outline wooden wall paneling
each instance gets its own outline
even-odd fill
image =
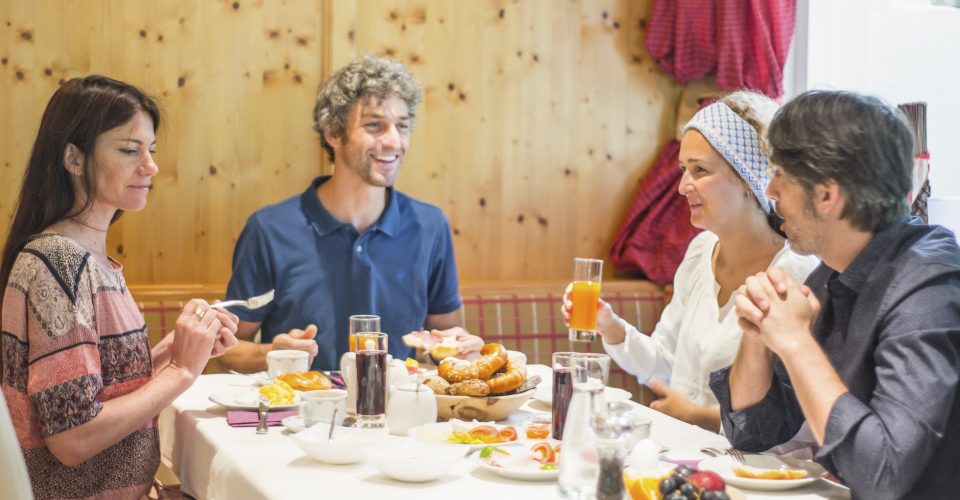
[[[177,48],[154,56],[162,67],[162,104],[167,114],[167,148],[161,147],[162,169],[146,213],[137,215],[163,222],[141,228],[154,238],[123,237],[125,247],[142,242],[150,248],[138,248],[136,255],[151,257],[147,266],[133,265],[127,279],[140,282],[227,282],[234,243],[248,216],[256,209],[299,192],[318,171],[319,146],[310,125],[311,107],[303,104],[311,101],[318,78],[318,61],[322,58],[319,25],[323,4],[296,2],[278,2],[265,9],[263,2],[221,2],[192,4],[192,12],[172,6],[171,29],[147,34],[151,44],[168,43]]]
[[[60,80],[95,71],[128,81],[157,96],[165,113],[157,158],[161,170],[145,212],[126,215],[109,234],[109,249],[125,263],[128,282],[161,284],[226,283],[234,242],[250,212],[302,191],[315,174],[330,171],[311,125],[317,84],[361,51],[390,55],[408,64],[423,84],[425,93],[408,160],[397,187],[444,210],[452,223],[461,280],[566,278],[573,256],[603,256],[645,170],[671,134],[678,91],[672,80],[659,72],[642,47],[643,21],[649,14],[649,0],[550,1],[330,0],[316,2],[244,0],[141,2],[111,1],[13,0],[0,3],[0,120],[0,229],[4,234],[43,108]]]
[[[411,195],[441,206],[451,220],[461,276],[465,279],[554,277],[567,275],[574,255],[604,257],[641,177],[670,133],[677,90],[670,79],[657,72],[642,46],[643,20],[649,13],[649,2],[554,2],[550,1],[418,2],[358,0],[355,8],[354,44],[345,45],[351,56],[363,50],[388,55],[407,63],[424,85],[425,96],[409,157],[397,186]]]

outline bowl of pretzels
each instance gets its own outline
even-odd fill
[[[438,409],[438,420],[442,421],[452,419],[488,421],[504,419],[523,405],[534,393],[539,377],[528,378],[526,372],[525,357],[521,352],[507,350],[500,343],[488,343],[482,348],[480,358],[474,361],[466,361],[447,357],[438,366],[437,375],[425,378],[423,382],[435,392]]]

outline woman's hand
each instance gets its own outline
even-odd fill
[[[647,385],[654,393],[658,398],[649,405],[650,408],[678,419],[685,421],[689,421],[690,415],[695,406],[689,398],[656,379],[651,379]]]
[[[693,403],[689,398],[656,379],[651,379],[647,385],[659,398],[649,405],[650,408],[678,419],[698,426],[713,432],[718,432],[720,428],[720,413],[718,408],[701,407]]]
[[[221,355],[228,349],[234,346],[237,342],[236,334],[239,323],[239,318],[229,311],[223,308],[217,308],[215,309],[209,309],[211,313],[216,312],[217,316],[221,324],[210,357],[216,357]]]
[[[214,348],[218,333],[222,327],[220,316],[215,310],[211,312],[207,302],[201,299],[193,299],[185,305],[176,322],[172,341],[170,365],[182,370],[195,380],[202,372]]]
[[[608,344],[618,344],[623,342],[626,334],[622,323],[622,319],[613,312],[612,307],[602,299],[598,299],[596,326],[598,332]],[[570,316],[572,311],[573,305],[572,297],[573,283],[569,283],[566,288],[563,295],[561,310],[565,325],[569,327]]]

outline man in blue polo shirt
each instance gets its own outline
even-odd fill
[[[236,337],[241,340],[220,362],[244,373],[266,369],[266,353],[274,349],[295,349],[310,352],[312,369],[337,370],[340,355],[348,349],[348,317],[359,313],[380,315],[382,331],[389,333],[389,352],[401,360],[411,353],[399,337],[412,331],[431,330],[458,337],[462,355],[479,349],[484,343],[458,326],[457,312],[461,305],[453,247],[448,222],[440,209],[406,196],[392,188],[407,153],[416,104],[421,100],[421,89],[401,62],[365,55],[336,72],[321,85],[313,118],[324,148],[334,165],[334,175],[316,178],[303,193],[252,213],[238,240],[233,257],[233,273],[227,289],[227,298],[248,298],[275,289],[275,299],[270,305],[254,310],[236,309],[240,322]],[[262,344],[250,342],[259,329]]]

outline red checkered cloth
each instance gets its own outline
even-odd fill
[[[610,251],[610,260],[617,269],[628,272],[641,272],[648,279],[662,285],[672,283],[674,275],[683,258],[689,242],[701,231],[690,224],[690,215],[688,203],[677,191],[681,175],[678,162],[680,144],[675,139],[664,147],[655,163],[639,187],[628,213],[615,238]]]
[[[783,95],[783,70],[794,28],[796,15],[796,0],[655,0],[645,41],[648,51],[666,73],[673,75],[680,85],[714,74],[718,85],[723,90],[752,89],[774,98]]]

